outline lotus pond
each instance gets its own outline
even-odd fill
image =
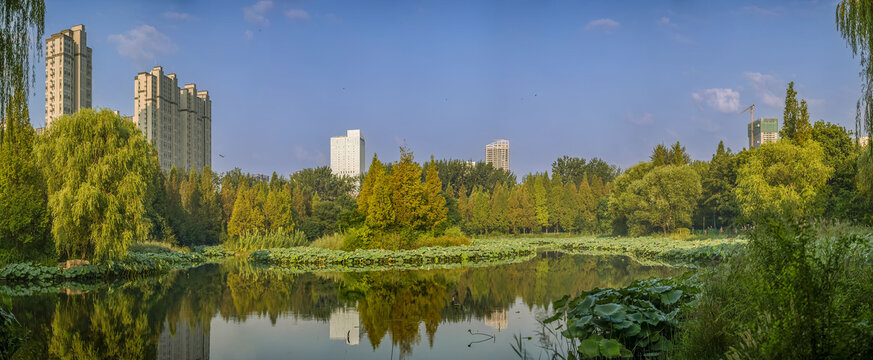
[[[528,351],[538,354],[540,323],[552,313],[552,304],[567,294],[576,294],[596,288],[620,288],[640,279],[677,276],[683,269],[659,264],[643,264],[627,256],[570,254],[558,252],[542,252],[526,260],[498,265],[417,270],[395,270],[340,272],[286,272],[236,258],[188,269],[177,269],[163,275],[115,282],[81,289],[35,294],[3,294],[22,327],[19,332],[21,341],[12,359],[263,359],[286,358],[317,359],[381,359],[402,358],[429,359],[503,359],[517,357],[513,349],[518,334]]]

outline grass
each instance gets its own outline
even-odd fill
[[[242,235],[228,239],[223,245],[224,248],[235,253],[248,254],[254,251],[265,249],[282,248],[287,248],[305,246],[309,244],[303,232],[298,230],[291,231],[277,231],[265,233],[253,232],[247,232]]]
[[[333,233],[335,234],[325,235],[313,241],[309,246],[314,248],[318,248],[334,250],[342,250],[345,240],[345,233]]]

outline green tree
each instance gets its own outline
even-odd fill
[[[425,226],[431,230],[441,226],[447,221],[447,215],[446,200],[442,193],[442,184],[435,166],[429,166],[426,173],[426,179],[423,188],[423,206],[420,207],[420,217],[425,219]],[[434,163],[433,156],[430,163]]]
[[[783,119],[783,126],[780,132],[780,138],[787,139],[794,141],[798,144],[803,144],[811,138],[811,126],[809,122],[809,117],[806,100],[801,100],[798,104],[797,93],[794,89],[794,81],[788,83],[786,92],[785,105]]]
[[[551,215],[549,212],[549,198],[547,188],[547,184],[548,178],[544,175],[533,175],[535,178],[533,188],[533,194],[535,205],[535,211],[537,223],[535,224],[540,228],[549,228]]]
[[[264,202],[264,214],[267,225],[267,231],[290,231],[294,229],[295,225],[292,213],[293,213],[290,185],[270,188],[267,196]]]
[[[250,231],[257,232],[267,232],[267,220],[263,210],[263,205],[261,197],[259,195],[259,189],[253,188],[249,188],[244,182],[237,191],[237,198],[234,203],[233,213],[227,226],[228,236],[235,237]]]
[[[510,190],[506,190],[503,184],[497,184],[491,197],[491,214],[493,227],[494,231],[501,233],[506,233],[509,231],[510,221],[508,217],[509,215],[509,204]]]
[[[812,132],[812,139],[822,147],[825,164],[834,169],[834,175],[828,180],[826,188],[828,197],[824,214],[827,217],[835,219],[846,219],[854,221],[860,220],[871,210],[866,206],[866,202],[859,198],[859,193],[856,181],[858,170],[858,153],[854,142],[849,133],[844,127],[820,120],[813,125]]]
[[[0,123],[0,215],[0,247],[10,247],[16,256],[29,255],[34,252],[40,253],[46,239],[49,219],[47,205],[47,198],[44,180],[33,157],[34,153],[35,132],[30,124],[24,91],[19,89],[12,98],[7,106],[5,119]]]
[[[369,202],[370,197],[372,193],[374,185],[374,178],[369,178],[365,175],[361,184],[361,188],[358,194],[357,198],[357,202],[359,211],[363,214],[367,214],[367,209]],[[384,166],[379,160],[377,155],[375,152],[368,171],[373,171],[373,168],[380,167],[384,172]]]
[[[656,168],[647,174],[637,182],[639,201],[629,216],[629,222],[640,224],[645,223],[660,228],[665,235],[676,228],[691,226],[691,215],[697,204],[697,200],[701,193],[700,179],[696,172],[688,166],[665,166]]]
[[[22,89],[26,92],[30,87],[35,68],[31,68],[30,59],[39,59],[43,49],[42,38],[44,30],[45,5],[43,0],[4,0],[0,5],[0,48],[0,100],[0,114],[5,112],[6,101],[14,96],[17,91]]]
[[[741,212],[750,219],[754,219],[761,215],[769,213],[781,213],[787,216],[819,215],[823,211],[824,187],[833,170],[824,163],[822,149],[817,143],[811,142],[802,147],[788,142],[765,143],[750,153],[749,160],[739,168],[735,193]]]
[[[367,226],[374,229],[385,229],[392,226],[396,223],[396,216],[393,205],[391,186],[391,180],[384,167],[380,166],[372,166],[367,174],[367,177],[372,177],[372,191],[368,197],[368,202],[366,206],[366,210],[365,221]]]
[[[394,164],[390,177],[391,191],[391,197],[396,218],[398,224],[409,226],[415,228],[423,222],[418,211],[423,204],[421,177],[422,169],[414,160],[413,154],[407,147],[400,147],[401,154],[399,163]]]
[[[703,192],[701,204],[704,217],[710,217],[713,221],[703,221],[707,225],[716,226],[731,225],[738,214],[738,210],[734,193],[737,174],[737,162],[736,157],[729,148],[725,148],[724,144],[721,140],[710,162],[709,171],[702,178],[702,186]]]
[[[655,166],[663,166],[671,164],[672,158],[670,152],[664,144],[658,144],[653,150],[650,160]]]
[[[149,205],[148,182],[159,168],[156,153],[133,123],[127,121],[107,110],[97,111],[86,109],[69,116],[63,116],[52,123],[38,143],[36,157],[46,179],[50,212],[53,220],[52,231],[59,255],[69,257],[93,258],[99,261],[125,256],[127,247],[131,242],[147,238],[151,225],[147,220],[146,212]]]
[[[338,176],[332,173],[331,169],[327,166],[303,169],[292,174],[289,181],[293,184],[312,194],[317,194],[321,200],[332,201],[344,194],[349,194],[354,188],[356,184],[356,178],[344,176]]]

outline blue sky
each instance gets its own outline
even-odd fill
[[[375,151],[384,161],[398,159],[398,145],[406,142],[420,160],[434,157],[482,160],[486,143],[498,138],[510,139],[512,170],[518,174],[548,170],[555,159],[563,155],[601,158],[625,168],[648,157],[654,144],[681,141],[694,159],[709,159],[720,139],[736,150],[746,145],[747,114],[738,113],[749,104],[758,103],[756,116],[781,117],[786,83],[794,80],[800,96],[808,100],[812,120],[825,119],[854,129],[854,106],[860,92],[859,66],[834,26],[834,1],[751,2],[745,1],[555,1],[544,0],[460,1],[435,0],[415,1],[48,1],[46,19],[46,35],[84,23],[93,53],[93,105],[132,114],[134,76],[159,64],[179,77],[181,84],[193,82],[210,93],[213,103],[213,167],[220,172],[237,167],[249,172],[287,174],[302,168],[329,165],[329,138],[360,127],[367,141],[368,160]],[[44,123],[44,64],[40,60],[30,104],[36,127]]]

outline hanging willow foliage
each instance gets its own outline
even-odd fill
[[[843,0],[836,6],[836,24],[841,34],[846,40],[854,55],[860,57],[862,69],[860,73],[862,80],[862,94],[857,104],[856,127],[856,135],[863,126],[868,135],[873,134],[873,40],[873,1],[867,0]]]
[[[41,56],[43,48],[41,44],[44,31],[45,4],[43,0],[3,0],[0,4],[0,115],[4,111],[6,102],[18,86],[24,89],[29,89],[35,72],[35,67],[31,67],[31,55]]]

